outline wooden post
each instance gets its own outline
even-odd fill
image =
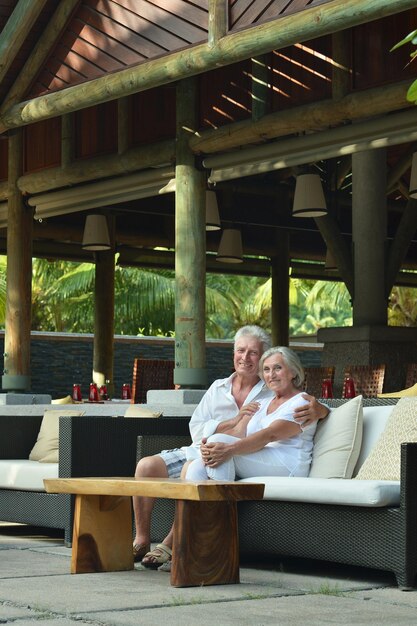
[[[208,35],[208,43],[209,47],[215,46],[220,39],[226,35],[228,27],[228,17],[227,13],[228,9],[228,4],[227,0],[209,0],[208,7],[209,18]]]
[[[175,235],[176,241],[175,270],[176,286],[175,321],[175,360],[174,383],[186,387],[204,387],[206,383],[205,356],[205,257],[206,253],[205,212],[205,173],[196,169],[193,155],[188,147],[189,136],[197,129],[197,80],[193,78],[180,82],[177,86],[177,138]]]
[[[386,149],[381,148],[376,150],[361,152],[354,154],[352,160],[352,236],[354,255],[354,285],[353,308],[353,326],[387,326],[387,311],[388,305],[385,293],[386,279],[386,248],[387,226],[386,191]]]
[[[93,360],[93,380],[98,386],[106,384],[110,396],[114,395],[113,367],[114,353],[114,294],[115,272],[114,239],[114,216],[107,216],[107,220],[112,249],[108,251],[95,253],[95,292],[94,315],[94,337]]]
[[[271,291],[272,295],[271,312],[271,333],[273,345],[289,346],[289,269],[290,265],[289,258],[289,235],[288,231],[282,231],[278,233],[276,254],[271,259]]]
[[[32,236],[33,222],[32,209],[25,207],[21,193],[17,187],[17,179],[21,175],[23,167],[23,133],[20,129],[11,133],[9,137],[8,182],[8,218],[7,241],[7,269],[4,372],[2,379],[3,390],[23,391],[30,389],[31,297],[32,271]]]

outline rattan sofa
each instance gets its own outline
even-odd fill
[[[183,417],[170,417],[154,419],[95,416],[61,416],[59,427],[59,477],[99,476],[133,476],[136,460],[137,435],[157,436],[158,442],[162,447],[173,447],[189,440],[188,419]],[[72,532],[74,497],[62,494],[48,494],[43,491],[30,491],[1,488],[0,493],[0,520],[27,524],[50,528],[65,529],[65,545],[71,545]],[[36,441],[43,415],[0,415],[0,459],[28,459],[29,454]]]
[[[408,443],[401,446],[400,506],[367,507],[266,500],[239,504],[240,545],[242,553],[248,556],[259,558],[263,555],[277,557],[284,556],[299,557],[347,564],[394,572],[399,588],[406,590],[416,587],[417,563],[417,443]],[[380,404],[395,404],[396,400],[363,399],[364,407]],[[330,405],[338,406],[341,401],[329,401]]]
[[[416,586],[417,561],[417,443],[402,444],[402,462],[399,506],[366,507],[279,500],[264,500],[239,503],[239,526],[241,554],[245,557],[253,558],[260,562],[264,559],[278,559],[285,556],[306,558],[347,564],[394,572],[400,589],[410,589]],[[152,531],[154,540],[161,540],[167,533],[173,518],[173,504],[167,501],[157,501],[158,509],[154,517]],[[140,436],[138,440],[138,458],[157,452],[162,447],[158,437]],[[396,404],[396,399],[363,399],[364,407],[392,404]],[[329,406],[338,406],[345,400],[329,400]]]

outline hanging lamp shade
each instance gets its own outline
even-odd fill
[[[320,217],[327,214],[327,208],[320,176],[317,174],[306,173],[297,175],[294,197],[293,209],[292,214],[296,217]]]
[[[417,153],[416,151],[413,155],[412,160],[410,180],[409,194],[411,198],[417,198]]]
[[[97,251],[102,251],[109,250],[111,247],[106,217],[103,215],[99,215],[88,215],[86,219],[82,244],[82,248],[86,250]]]
[[[243,262],[243,254],[241,232],[237,229],[224,229],[222,235],[219,246],[216,260],[220,262],[231,263],[239,263]]]
[[[221,227],[217,199],[216,192],[208,190],[206,192],[206,230],[209,231],[219,230]]]

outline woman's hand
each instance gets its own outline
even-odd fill
[[[233,418],[224,422],[220,422],[217,427],[216,433],[224,433],[232,435],[236,437],[241,438],[246,436],[246,430],[248,422],[259,409],[260,403],[255,401],[242,406],[238,414]]]
[[[200,450],[203,462],[206,466],[211,467],[216,467],[231,458],[232,454],[230,445],[225,443],[220,442],[206,443],[206,439],[203,439],[202,444]]]
[[[236,418],[239,421],[246,418],[250,418],[248,420],[259,410],[260,404],[259,402],[253,401],[255,402],[251,402],[246,405],[242,406]]]

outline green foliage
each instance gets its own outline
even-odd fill
[[[389,325],[394,326],[403,326],[408,327],[417,326],[417,302],[415,289],[394,287],[390,297],[390,304],[388,314]]]
[[[390,49],[393,51],[407,44],[412,44],[413,46],[417,46],[417,30],[414,30],[408,34],[408,35]],[[410,86],[407,92],[407,101],[417,104],[417,80],[415,80]],[[417,54],[417,50],[412,50],[410,53],[410,63],[416,58]]]
[[[33,299],[32,326],[33,330],[72,332],[94,332],[94,295],[95,265],[87,263],[77,264],[64,261],[52,261],[33,259],[32,295]],[[160,336],[173,336],[175,325],[175,272],[126,268],[115,265],[115,334]],[[271,279],[234,275],[207,274],[206,289],[206,334],[208,338],[232,338],[239,327],[245,324],[258,324],[271,331]],[[352,310],[348,291],[343,283],[294,279],[290,278],[290,334],[294,336],[316,333],[319,328],[335,326],[348,326],[352,324]],[[392,292],[388,314],[390,326],[417,326],[417,300],[414,289],[395,287]],[[0,325],[4,325],[6,297],[6,257],[0,257]]]

